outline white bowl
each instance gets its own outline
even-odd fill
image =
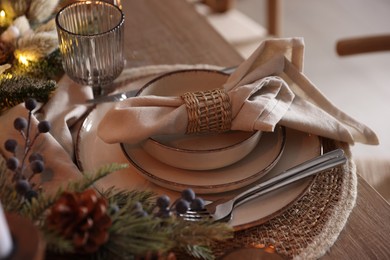
[[[177,168],[192,170],[207,170],[221,168],[232,164],[240,160],[250,153],[256,146],[261,136],[261,132],[228,131],[220,134],[213,133],[205,134],[162,135],[151,137],[142,143],[142,148],[152,156],[160,161]],[[153,80],[145,85],[138,94],[139,96],[148,95],[173,96],[179,96],[190,91],[198,91],[211,90],[217,88],[222,88],[227,79],[228,75],[219,71],[209,70],[185,70],[167,73]]]

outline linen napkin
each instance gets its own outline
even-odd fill
[[[93,109],[93,105],[85,102],[93,97],[92,89],[88,86],[82,86],[72,80],[65,74],[57,84],[57,89],[48,102],[35,114],[39,120],[46,120],[50,122],[52,127],[50,133],[72,158],[74,158],[74,150],[78,129],[83,120],[84,116]],[[122,87],[127,89],[125,90],[136,89],[141,87],[138,82],[163,73],[180,69],[221,69],[216,66],[204,64],[192,65],[179,64],[175,65],[153,65],[137,68],[126,68],[114,82],[117,90],[113,93],[123,91]]]
[[[252,131],[254,130],[273,131],[277,124],[325,137],[350,143],[359,142],[367,144],[378,144],[378,139],[375,133],[369,128],[346,114],[334,105],[302,74],[303,66],[304,43],[302,38],[288,38],[286,39],[273,39],[264,41],[252,55],[240,65],[237,69],[227,80],[223,87],[230,97],[232,109],[232,130]],[[188,121],[186,108],[183,100],[179,97],[142,96],[124,100],[108,111],[98,126],[98,136],[107,143],[137,143],[151,136],[159,134],[185,134]]]
[[[82,176],[77,167],[73,162],[71,157],[69,155],[49,132],[39,135],[37,140],[33,146],[32,152],[38,152],[43,156],[45,164],[45,171],[34,176],[33,181],[34,183],[41,184],[45,192],[53,195],[62,184],[64,188],[70,180],[74,180]],[[12,154],[4,149],[4,144],[6,140],[11,138],[16,140],[22,149],[24,146],[24,139],[18,131],[14,129],[13,124],[14,120],[18,117],[23,117],[27,119],[28,111],[24,108],[24,104],[20,104],[4,112],[0,117],[0,152],[7,157],[11,156]],[[34,115],[32,117],[31,125],[32,135],[30,136],[34,136],[36,132],[38,122]]]

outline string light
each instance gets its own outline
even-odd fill
[[[6,20],[6,12],[4,10],[0,10],[0,26],[6,26],[7,21]]]
[[[19,62],[26,66],[27,66],[29,62],[28,61],[27,57],[23,56],[24,55],[19,55],[18,58]]]

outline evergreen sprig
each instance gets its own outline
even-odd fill
[[[5,211],[12,212],[18,212],[22,206],[23,205],[21,196],[15,190],[10,177],[11,177],[11,173],[8,169],[4,157],[0,155],[0,200]]]
[[[16,76],[11,74],[2,74],[0,77],[0,111],[10,108],[23,102],[28,98],[33,98],[39,102],[47,102],[51,94],[56,88],[56,83],[54,80],[50,80],[35,78],[29,76],[21,75]]]
[[[21,75],[43,80],[54,80],[59,78],[64,72],[62,65],[62,60],[61,55],[58,49],[44,58],[37,61],[29,61],[27,65],[26,65],[15,60],[12,69],[12,74],[17,76]]]
[[[30,61],[27,65],[19,62],[15,59],[11,68],[4,73],[0,75],[0,111],[10,108],[22,102],[29,97],[35,99],[40,102],[47,102],[51,94],[57,87],[56,82],[64,72],[63,70],[61,56],[58,49],[46,57],[37,61],[33,62]]]
[[[84,174],[82,179],[69,182],[65,187],[60,186],[54,195],[47,195],[39,194],[37,198],[31,200],[31,202],[26,202],[20,211],[21,214],[24,215],[34,221],[42,221],[42,217],[44,217],[44,213],[48,210],[61,195],[64,191],[73,192],[81,192],[92,186],[97,181],[113,172],[126,168],[129,165],[125,164],[118,164],[114,163],[102,167],[94,174],[88,173]]]
[[[5,202],[4,206],[7,211],[15,211],[29,218],[38,226],[44,237],[49,255],[68,255],[75,259],[131,259],[149,254],[165,254],[172,251],[202,259],[214,259],[211,248],[216,242],[230,238],[233,234],[232,229],[223,223],[213,223],[209,221],[199,222],[189,222],[173,217],[163,218],[157,217],[152,213],[155,208],[156,194],[150,191],[141,191],[133,190],[127,191],[111,188],[100,192],[102,196],[106,198],[110,206],[109,213],[113,223],[109,230],[109,241],[101,247],[99,251],[90,255],[76,255],[71,241],[63,238],[45,225],[45,218],[47,211],[55,202],[64,191],[71,192],[81,192],[89,188],[100,179],[115,171],[125,168],[127,164],[112,164],[102,167],[93,174],[85,173],[83,178],[71,182],[64,187],[60,187],[54,195],[47,195],[41,193],[30,201],[21,199],[20,195],[13,191],[11,183],[7,177],[7,169],[3,158],[0,158],[0,199]],[[140,216],[140,212],[137,208],[138,203],[142,203],[143,209],[149,213],[145,216]]]

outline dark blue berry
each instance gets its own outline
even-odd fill
[[[31,202],[31,201],[33,198],[37,198],[38,194],[37,192],[31,189],[27,191],[24,195],[24,196],[27,200]]]
[[[15,153],[17,145],[17,141],[13,139],[10,139],[6,140],[6,141],[4,145],[5,149],[10,152]]]
[[[146,211],[142,210],[137,210],[133,213],[138,217],[146,217],[148,215]]]
[[[162,209],[162,208],[154,215],[157,217],[163,218],[167,218],[170,217],[170,210],[168,208]]]
[[[19,165],[19,162],[17,158],[15,157],[10,157],[6,162],[7,168],[13,171],[16,170]]]
[[[205,202],[204,201],[202,198],[196,197],[191,203],[190,208],[195,211],[200,211],[204,209]]]
[[[37,153],[32,153],[29,157],[29,162],[36,161],[36,160],[43,161],[43,156],[41,154]]]
[[[181,197],[187,201],[190,202],[195,198],[195,193],[192,189],[188,188],[188,189],[183,190],[181,194]]]
[[[15,188],[18,193],[24,195],[27,191],[31,190],[31,186],[29,182],[27,180],[23,179],[19,180],[15,183]]]
[[[27,120],[24,118],[19,117],[14,120],[14,127],[15,129],[20,131],[21,130],[25,129],[27,126]]]
[[[32,98],[28,98],[25,102],[25,106],[27,110],[28,109],[30,111],[34,110],[36,108],[37,104],[36,100]]]
[[[157,206],[161,209],[161,208],[164,209],[168,207],[169,207],[170,202],[170,198],[166,195],[161,195],[163,196],[158,197],[156,203]]]
[[[40,160],[35,160],[30,163],[30,167],[34,174],[35,173],[39,173],[43,172],[44,168],[44,163]]]
[[[183,199],[181,199],[177,201],[176,206],[176,212],[180,214],[182,214],[186,213],[189,208],[191,208],[188,206],[190,206],[188,201]]]
[[[38,129],[40,133],[46,133],[50,131],[51,126],[49,122],[47,121],[42,121],[38,123]]]

